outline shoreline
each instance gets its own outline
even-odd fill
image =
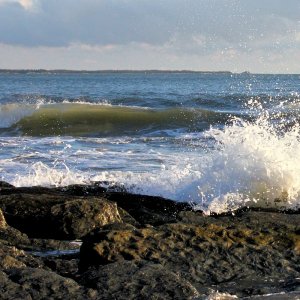
[[[58,298],[71,299],[123,299],[145,297],[152,299],[203,299],[218,291],[229,297],[233,295],[246,299],[259,299],[259,295],[286,293],[287,297],[298,297],[300,292],[300,211],[280,211],[261,209],[241,209],[233,213],[205,216],[199,211],[193,211],[192,205],[156,197],[130,194],[125,191],[109,191],[97,184],[91,185],[74,185],[61,188],[28,187],[18,188],[0,181],[0,228],[1,286],[3,299],[21,298],[28,299]]]

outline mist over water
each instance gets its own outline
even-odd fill
[[[299,209],[300,165],[298,161],[300,150],[299,127],[299,75],[181,74],[166,73],[158,74],[79,74],[69,76],[37,74],[0,75],[11,89],[3,88],[0,97],[0,163],[1,179],[18,186],[42,185],[47,186],[62,186],[79,183],[88,184],[99,180],[121,185],[131,192],[162,196],[167,198],[195,203],[195,207],[206,212],[224,212],[246,206]],[[31,82],[31,88],[14,83],[17,76],[22,76],[23,81]]]

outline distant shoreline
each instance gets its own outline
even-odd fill
[[[217,73],[224,74],[235,74],[229,71],[204,71],[184,70],[154,70],[156,69],[150,70],[117,70],[111,69],[103,70],[78,70],[58,69],[5,69],[0,69],[0,73],[192,73],[213,74]]]
[[[158,70],[154,69],[144,70],[128,70],[124,69],[118,70],[113,69],[101,70],[80,70],[58,69],[0,69],[0,74],[59,74],[73,74],[78,73],[85,74],[83,73],[90,74],[102,74],[109,73],[126,74],[124,73],[155,74],[171,73],[176,74],[212,74],[235,75],[275,75],[273,76],[280,75],[300,75],[300,74],[296,73],[252,73],[248,71],[239,72],[223,71],[207,71],[185,70]]]

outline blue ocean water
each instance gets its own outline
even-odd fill
[[[31,185],[61,186],[73,183],[88,183],[99,181],[122,185],[130,191],[162,196],[181,201],[193,201],[202,209],[209,211],[224,211],[247,205],[273,206],[295,208],[299,207],[300,175],[300,165],[298,159],[300,153],[299,128],[300,75],[235,74],[228,72],[211,73],[189,72],[88,72],[37,71],[33,72],[1,71],[0,79],[0,178],[18,186]]]

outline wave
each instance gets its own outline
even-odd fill
[[[211,124],[224,123],[228,118],[229,114],[208,110],[198,109],[178,108],[162,109],[158,110],[154,109],[129,106],[116,106],[105,104],[77,103],[66,103],[42,104],[10,104],[2,105],[0,111],[1,118],[0,125],[2,132],[17,132],[20,134],[30,136],[51,136],[60,135],[83,136],[104,136],[147,133],[160,130],[184,128],[189,131],[207,129]]]
[[[232,124],[222,129],[211,129],[206,132],[207,137],[212,138],[216,141],[215,151],[211,152],[200,179],[189,186],[187,190],[193,190],[195,194],[188,194],[193,199],[198,198],[198,207],[208,212],[223,212],[237,209],[244,206],[283,209],[300,209],[300,168],[298,160],[300,152],[300,127],[298,123],[284,131],[281,123],[274,123],[267,113],[262,115],[254,122],[250,122],[237,118],[233,120]]]
[[[207,139],[211,139],[215,141],[214,149],[206,154],[194,152],[190,155],[178,156],[175,165],[162,166],[161,172],[153,174],[140,174],[118,173],[114,176],[110,173],[103,173],[94,179],[98,180],[111,180],[121,183],[132,192],[158,195],[176,200],[195,203],[195,208],[203,211],[208,214],[213,213],[221,213],[236,210],[243,207],[252,207],[283,210],[290,209],[295,210],[300,209],[300,167],[299,163],[300,145],[300,125],[296,124],[285,132],[280,131],[282,126],[273,124],[267,115],[263,115],[254,122],[246,121],[235,117],[230,125],[225,125],[222,129],[212,128],[204,133]]]
[[[295,210],[300,209],[300,167],[299,163],[300,147],[300,124],[296,125],[282,133],[280,123],[278,127],[264,115],[254,122],[250,122],[237,118],[223,128],[212,128],[202,134],[207,138],[214,141],[214,146],[207,152],[196,151],[179,153],[170,157],[165,157],[158,153],[156,157],[161,161],[160,169],[139,171],[109,170],[104,171],[80,170],[69,168],[71,161],[65,158],[63,168],[54,168],[40,162],[34,164],[28,173],[20,174],[10,181],[15,185],[49,185],[62,186],[74,183],[110,182],[112,186],[117,185],[124,187],[130,192],[142,194],[161,196],[175,200],[195,203],[195,208],[203,211],[208,214],[234,211],[243,207],[251,207],[284,210],[290,209]],[[130,154],[119,152],[118,158],[125,160],[130,159]],[[143,155],[149,159],[149,153]],[[74,155],[69,158],[74,160]]]

